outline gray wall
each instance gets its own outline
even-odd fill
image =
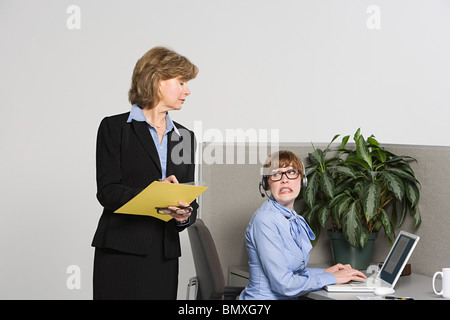
[[[202,216],[206,224],[210,229],[215,241],[224,272],[232,265],[247,265],[247,255],[244,236],[245,230],[252,215],[267,198],[262,198],[258,189],[258,184],[261,179],[260,173],[261,163],[250,164],[202,164],[203,179],[209,188],[203,197]],[[410,260],[413,272],[432,276],[434,272],[450,265],[450,250],[447,245],[450,241],[450,206],[448,202],[450,191],[450,147],[440,147],[405,145],[383,145],[390,151],[399,155],[408,155],[417,159],[417,163],[411,164],[421,185],[421,195],[419,206],[422,216],[422,225],[414,230],[412,219],[407,219],[401,229],[419,235],[421,238]],[[311,263],[332,263],[330,243],[324,231],[311,253]],[[382,230],[377,238],[372,259],[375,262],[383,261],[390,248],[388,241]],[[311,144],[281,144],[279,148],[294,151],[307,165],[306,158],[308,153],[313,151]],[[247,146],[218,146],[219,149],[223,148],[224,152],[234,150],[235,155],[244,153],[249,160],[248,155],[253,153],[257,149]],[[301,204],[295,204],[297,211],[301,208]],[[317,147],[326,146],[314,143]]]

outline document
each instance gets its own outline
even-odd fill
[[[141,192],[115,212],[115,213],[128,214],[143,215],[152,216],[167,222],[173,218],[169,214],[158,214],[155,207],[179,206],[179,201],[190,203],[196,199],[201,194],[206,191],[207,187],[195,185],[191,183],[187,184],[177,184],[154,181]]]

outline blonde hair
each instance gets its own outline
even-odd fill
[[[198,73],[199,69],[185,57],[179,54],[174,51],[164,47],[155,47],[150,50],[141,57],[137,62],[133,72],[131,87],[128,94],[130,103],[136,104],[141,108],[153,108],[159,101],[159,82],[161,81],[179,77],[185,81],[188,81],[195,78]]]

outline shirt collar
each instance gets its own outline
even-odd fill
[[[143,112],[143,111],[137,104],[133,104],[128,118],[126,123],[130,123],[133,120],[141,122],[147,122],[147,124],[153,128],[154,128],[150,123],[148,123]],[[177,127],[174,124],[168,112],[166,114],[166,123],[167,125],[166,132],[170,132],[172,129],[180,136],[181,136],[179,131]]]
[[[272,195],[270,195],[269,199],[274,207],[276,207],[282,215],[289,219],[296,216],[297,215],[293,208],[291,211],[290,209],[280,204],[276,201]]]
[[[269,199],[269,200],[275,208],[277,208],[280,213],[290,221],[291,225],[291,227],[293,222],[298,222],[298,227],[300,227],[303,229],[310,240],[314,240],[315,236],[313,232],[309,226],[304,218],[296,213],[294,209],[291,210],[275,201],[274,197],[271,195]]]

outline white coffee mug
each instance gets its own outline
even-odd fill
[[[443,267],[442,272],[436,272],[433,277],[432,282],[433,289],[436,295],[441,295],[446,299],[450,299],[450,268],[444,268]],[[442,279],[442,290],[439,292],[436,291],[435,286],[435,280],[438,275],[441,275]]]

